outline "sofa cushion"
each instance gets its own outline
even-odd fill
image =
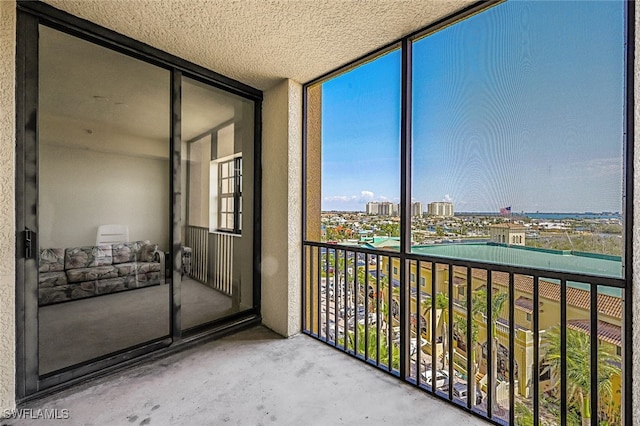
[[[138,261],[143,262],[153,262],[155,259],[158,246],[157,244],[144,244],[140,249],[138,257]]]
[[[160,272],[156,271],[146,272],[146,280],[148,283],[152,283],[155,284],[160,282]]]
[[[137,242],[118,243],[112,245],[113,255],[113,264],[122,263],[133,262],[138,260],[138,254],[140,250],[149,241],[135,241]]]
[[[117,277],[115,278],[103,279],[96,281],[96,294],[99,295],[112,293],[122,291],[127,289],[125,277]]]
[[[116,267],[112,265],[102,266],[87,268],[68,269],[66,273],[69,283],[74,283],[88,281],[102,280],[112,278],[116,278],[118,274]]]
[[[135,275],[139,273],[158,272],[160,271],[161,267],[160,263],[156,262],[146,263],[148,262],[128,262],[130,263],[125,263],[113,265],[118,271],[118,276],[122,277],[131,275]]]
[[[80,284],[70,284],[51,287],[44,287],[39,288],[39,305],[45,305],[89,297],[95,295],[95,282],[84,282]]]
[[[71,290],[72,286],[64,285],[65,286],[60,286],[43,288],[39,288],[39,305],[44,305],[66,301],[71,300]]]
[[[147,273],[141,273],[134,275],[123,277],[126,283],[126,287],[129,289],[146,287],[149,286],[159,284],[159,272],[149,272]]]
[[[91,246],[67,248],[65,252],[65,269],[68,270],[79,268],[88,268],[108,265],[112,265],[112,249],[111,245],[102,245],[98,246]]]
[[[48,249],[40,249],[39,268],[39,272],[47,272],[64,271],[65,248],[50,248]]]
[[[40,288],[43,288],[64,285],[68,283],[66,275],[64,271],[56,271],[54,272],[41,272],[38,279]]]

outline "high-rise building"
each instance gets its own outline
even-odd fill
[[[371,215],[377,215],[378,213],[378,203],[376,202],[368,202],[366,205],[366,214]]]
[[[368,202],[366,205],[366,213],[370,215],[396,216],[399,214],[399,205],[389,202]]]
[[[452,202],[433,202],[428,204],[428,215],[439,216],[450,217],[454,216],[454,210]]]
[[[414,217],[419,217],[423,215],[423,206],[421,202],[413,202],[411,208],[411,216]]]

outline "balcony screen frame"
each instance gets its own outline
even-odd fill
[[[312,124],[312,132],[318,132],[317,123],[309,124],[320,114],[314,104],[318,97],[317,90],[322,83],[376,58],[400,45],[402,50],[401,155],[400,251],[387,254],[399,258],[401,284],[408,276],[407,265],[410,261],[436,264],[438,256],[411,255],[411,195],[412,77],[411,48],[413,42],[502,3],[500,0],[476,3],[427,27],[412,33],[308,82],[303,85],[302,209],[302,222],[303,228],[301,266],[303,273],[301,303],[304,332],[322,340],[320,333],[316,336],[313,331],[317,317],[319,327],[320,312],[315,312],[314,301],[320,294],[319,288],[306,289],[306,279],[315,280],[314,274],[320,263],[320,250],[328,250],[366,252],[374,256],[383,256],[384,252],[337,245],[327,246],[314,236],[320,232],[311,226],[319,225],[319,219],[309,214],[309,209],[319,207],[320,199],[319,190],[314,193],[308,190],[311,182],[318,182],[319,139],[316,134],[310,139],[309,131]],[[525,274],[533,272],[537,275],[556,279],[563,284],[561,294],[566,298],[566,281],[597,278],[604,285],[621,289],[623,307],[622,336],[623,342],[622,373],[625,378],[621,396],[623,405],[623,424],[633,418],[632,405],[632,362],[633,358],[632,307],[633,214],[634,174],[634,99],[635,5],[633,1],[625,1],[624,36],[625,41],[623,73],[624,95],[622,147],[623,173],[622,191],[623,235],[622,278],[594,276],[583,274],[455,259],[442,259],[466,268],[496,268],[511,274],[510,283],[513,288],[513,274]],[[400,285],[400,374],[389,372],[403,380],[407,380],[410,360],[408,352],[409,332],[409,300],[408,284]],[[488,419],[471,408],[471,403],[462,409],[498,424],[497,419]],[[592,312],[597,312],[597,298],[592,296],[590,301]],[[514,423],[514,410],[511,406],[509,422]],[[592,342],[597,340],[596,330],[591,330]],[[510,305],[509,316],[513,324],[514,312]],[[310,329],[305,330],[304,321],[311,321]],[[539,413],[537,403],[533,410],[536,419]],[[512,306],[514,294],[511,288],[509,298]],[[368,361],[343,348],[348,353],[364,361]],[[592,395],[592,403],[598,398],[595,391]],[[593,415],[592,424],[596,423],[599,416]],[[318,265],[314,266],[316,251],[318,255]],[[562,308],[562,316],[566,321],[566,310]],[[311,263],[306,258],[306,253],[310,253]],[[309,299],[311,312],[306,311]],[[592,369],[592,384],[596,379]]]

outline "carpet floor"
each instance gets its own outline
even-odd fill
[[[41,375],[169,335],[170,331],[170,285],[161,285],[41,307],[39,311],[39,366]],[[194,280],[186,279],[182,281],[182,328],[187,329],[234,313],[231,297],[225,295]]]

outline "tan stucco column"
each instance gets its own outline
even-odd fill
[[[302,192],[302,86],[291,80],[285,80],[264,93],[262,147],[262,297],[262,317],[265,325],[283,336],[290,336],[300,332],[301,323],[301,256],[302,226],[301,222]]]
[[[633,318],[633,342],[637,344],[640,340],[640,205],[637,203],[640,198],[640,88],[640,25],[639,21],[640,13],[640,9],[636,5],[635,28],[635,51],[634,74],[635,79],[634,96],[635,101],[634,120],[635,127],[634,168],[634,192],[633,196],[635,201],[633,216],[634,227],[633,232],[633,279],[632,283],[633,287],[633,310],[632,314]],[[640,350],[635,346],[633,354],[633,372],[632,376],[633,384],[633,395],[632,399],[633,411],[637,413],[640,409]],[[635,416],[631,421],[635,426],[640,426],[640,416]]]
[[[11,409],[15,407],[15,351],[16,347],[15,334],[15,186],[15,68],[16,7],[15,1],[2,0],[0,4],[0,61],[0,226],[0,417],[4,409]]]

